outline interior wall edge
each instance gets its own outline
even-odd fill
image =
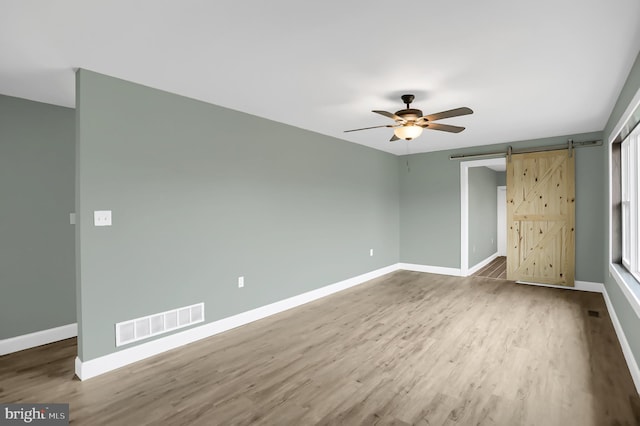
[[[78,341],[81,360],[85,361],[116,352],[114,323],[204,301],[208,322],[221,319],[398,262],[398,176],[395,156],[217,106],[160,91],[82,69],[77,74],[78,190],[78,294],[81,322]],[[95,227],[91,221],[94,210],[112,210],[113,227]],[[242,276],[247,281],[242,290],[238,282]]]

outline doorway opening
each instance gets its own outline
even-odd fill
[[[495,158],[460,162],[461,180],[461,276],[469,276],[488,266],[500,256],[506,256],[506,158]]]

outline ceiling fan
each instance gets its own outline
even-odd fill
[[[394,129],[394,134],[389,141],[395,141],[400,139],[411,140],[421,135],[424,128],[454,133],[458,133],[466,129],[463,127],[437,123],[434,122],[442,119],[471,114],[474,112],[468,107],[462,107],[433,114],[423,116],[421,110],[409,108],[414,99],[414,95],[410,94],[401,95],[402,102],[406,104],[406,108],[392,113],[386,111],[374,110],[372,112],[385,116],[394,120],[395,124],[384,125],[355,129],[344,131],[351,132],[385,127]]]

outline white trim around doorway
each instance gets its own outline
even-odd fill
[[[500,166],[505,164],[506,158],[495,158],[489,159],[466,161],[460,163],[461,207],[461,257],[460,264],[461,276],[469,276],[469,271],[468,243],[469,233],[469,184],[468,182],[469,168],[474,167]]]

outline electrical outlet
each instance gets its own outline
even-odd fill
[[[97,226],[111,226],[112,224],[112,212],[110,211],[94,211],[94,225]]]
[[[370,249],[370,256],[374,256],[374,250],[372,249]]]
[[[244,286],[244,276],[240,276],[238,279],[238,288],[243,288]]]

